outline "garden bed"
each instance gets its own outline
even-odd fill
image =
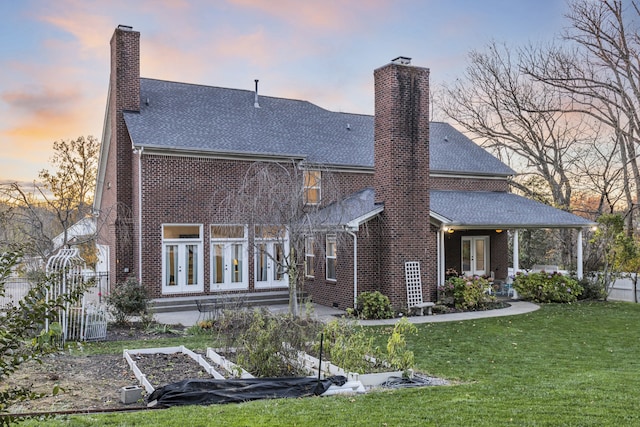
[[[206,378],[225,379],[225,377],[213,368],[202,355],[197,354],[183,346],[177,347],[151,348],[146,349],[124,350],[123,355],[134,375],[149,394],[158,387],[169,383],[162,380],[161,372],[167,371],[178,372],[182,374],[182,377],[173,382],[179,381],[188,378]]]
[[[187,379],[209,379],[253,378],[252,374],[248,372],[212,348],[207,348],[206,359],[201,355],[195,353],[183,346],[175,347],[124,350],[123,355],[135,376],[149,395],[156,389],[169,383],[160,379],[163,371],[169,370],[182,373],[183,377],[179,378],[174,373],[175,382]],[[303,367],[309,377],[317,377],[319,371],[321,379],[338,376],[344,376],[347,381],[343,386],[331,386],[325,394],[350,393],[362,393],[370,388],[378,386],[390,380],[403,377],[403,371],[395,371],[371,373],[362,373],[348,372],[328,361],[322,361],[304,352],[298,351],[298,360],[292,363]]]

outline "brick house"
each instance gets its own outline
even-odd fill
[[[323,201],[322,175],[330,172],[344,193],[335,223],[341,231],[339,240],[332,232],[324,236],[323,252],[306,251],[306,291],[316,303],[344,308],[352,307],[359,292],[377,290],[388,296],[396,308],[406,307],[404,261],[418,261],[421,266],[424,300],[433,300],[447,268],[504,280],[509,266],[507,230],[523,228],[582,228],[592,226],[590,221],[510,193],[508,180],[515,172],[446,123],[429,123],[429,70],[411,65],[410,59],[401,57],[375,70],[375,116],[331,112],[305,101],[262,96],[255,90],[239,90],[140,78],[140,33],[119,25],[111,39],[111,74],[99,165],[95,207],[100,214],[100,240],[108,249],[108,267],[113,284],[135,274],[155,298],[214,295],[231,292],[254,293],[288,289],[286,275],[263,274],[287,249],[263,235],[257,252],[258,233],[243,224],[230,223],[217,212],[212,201],[222,189],[236,189],[247,170],[257,162],[286,164],[301,172],[300,186],[311,203],[319,203],[323,214],[330,218],[337,204]],[[581,253],[578,249],[578,271],[581,275]],[[516,244],[513,263],[518,265]]]

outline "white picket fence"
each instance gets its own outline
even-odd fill
[[[625,277],[615,280],[609,290],[608,300],[632,302],[640,301],[640,278],[638,281],[638,290],[636,290],[636,294],[637,298],[634,299],[634,290],[633,279]]]

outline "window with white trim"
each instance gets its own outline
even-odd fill
[[[304,203],[310,205],[316,205],[320,203],[321,191],[321,171],[315,170],[303,170],[304,190]]]
[[[305,238],[305,277],[313,278],[315,274],[314,266],[315,266],[314,238],[314,237],[309,236]]]
[[[336,235],[326,235],[326,280],[336,281],[337,279],[336,273],[337,255],[337,248]]]

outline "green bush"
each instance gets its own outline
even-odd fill
[[[372,292],[363,292],[358,296],[357,303],[360,316],[364,319],[383,319],[394,318],[394,313],[389,298],[378,291]]]
[[[304,319],[290,315],[278,315],[269,313],[265,308],[250,311],[245,309],[235,313],[228,311],[223,312],[223,318],[213,326],[220,333],[229,333],[233,339],[224,341],[228,345],[227,352],[233,346],[236,350],[236,362],[257,377],[274,377],[295,376],[304,374],[301,363],[297,362],[297,351],[305,349],[306,344],[314,340],[322,325],[312,320]]]
[[[579,296],[578,294],[578,299],[583,300],[605,300],[607,297],[607,291],[604,282],[596,276],[591,277],[586,277],[578,281],[578,284],[583,287],[583,291]]]
[[[576,301],[578,297],[583,293],[583,287],[574,279],[557,272],[552,273],[541,272],[537,273],[517,273],[513,284],[521,299],[544,303],[568,303]]]
[[[469,277],[451,277],[438,289],[440,298],[445,301],[452,299],[455,307],[464,310],[474,310],[483,309],[487,304],[495,301],[496,298],[486,292],[490,289],[491,285],[488,279],[478,276],[471,276]]]
[[[324,345],[323,360],[329,360],[335,365],[352,372],[370,372],[372,365],[365,358],[366,355],[374,355],[376,351],[373,344],[373,337],[368,337],[362,326],[353,321],[333,320],[324,327]],[[319,343],[319,338],[314,350],[318,351]]]
[[[106,296],[106,301],[109,311],[113,316],[117,324],[127,324],[133,316],[138,316],[145,317],[149,312],[149,300],[146,288],[134,278],[130,277],[123,283],[117,284],[110,294]]]
[[[413,369],[415,361],[413,351],[407,349],[406,335],[417,335],[418,328],[404,317],[399,321],[397,322],[392,333],[387,342],[387,358],[393,369],[403,370],[403,376],[407,377],[410,369]]]

